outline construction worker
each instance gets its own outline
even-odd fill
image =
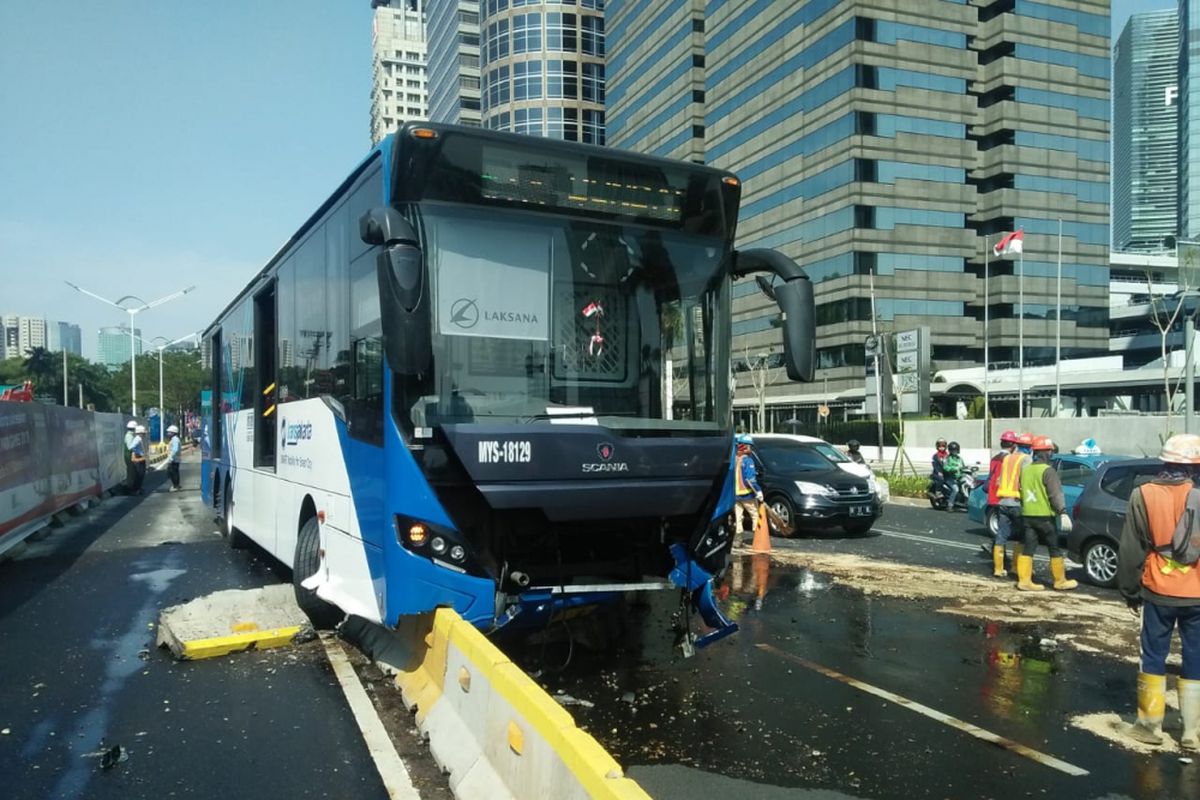
[[[1033,557],[1039,541],[1049,550],[1054,589],[1062,591],[1077,588],[1077,581],[1066,579],[1064,554],[1059,545],[1059,530],[1069,532],[1073,524],[1067,513],[1061,483],[1049,460],[1055,443],[1047,436],[1036,436],[1032,442],[1032,461],[1023,464],[1020,474],[1021,510],[1024,527],[1024,549],[1017,559],[1018,589],[1024,591],[1041,591],[1045,587],[1032,581]],[[1060,529],[1055,528],[1054,519],[1057,515]]]
[[[753,441],[749,434],[739,434],[736,438],[736,447],[735,488],[737,512],[741,517],[741,531],[753,531],[757,523],[759,511],[758,504],[763,501],[763,494],[757,479],[757,468],[751,452]]]
[[[136,435],[135,431],[137,426],[136,422],[132,420],[127,423],[124,437],[123,452],[123,459],[126,471],[125,489],[127,494],[133,494],[136,479],[135,472],[131,458],[133,441]]]
[[[1200,461],[1200,436],[1180,433],[1166,440],[1159,455],[1165,468],[1153,481],[1134,488],[1130,497],[1118,555],[1118,587],[1132,611],[1142,610],[1141,659],[1137,688],[1137,721],[1125,731],[1132,739],[1149,744],[1161,744],[1165,700],[1165,667],[1173,629],[1178,626],[1182,647],[1183,661],[1177,686],[1183,729],[1180,745],[1186,750],[1200,750],[1200,565],[1185,562],[1195,557],[1196,549],[1182,556],[1172,544],[1191,534],[1200,510],[1200,493],[1192,490]]]
[[[180,488],[180,472],[181,444],[179,436],[179,428],[175,425],[170,425],[166,430],[169,437],[168,448],[168,460],[167,469],[171,484],[170,492],[178,492]]]
[[[139,424],[135,427],[133,440],[130,446],[130,456],[134,474],[133,494],[143,495],[142,486],[145,478],[147,462],[146,462],[144,437],[146,430],[144,426]]]
[[[1011,430],[1005,430],[1000,437],[1000,452],[992,458],[988,478],[988,508],[996,519],[996,533],[992,548],[994,577],[1002,578],[1008,575],[1004,565],[1005,545],[1011,538],[1014,542],[1014,564],[1019,556],[1023,534],[1023,522],[1021,516],[1020,487],[1019,483],[1021,467],[1030,457],[1018,451],[1019,434]]]

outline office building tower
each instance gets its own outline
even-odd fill
[[[111,368],[121,366],[129,361],[131,350],[139,356],[142,352],[141,330],[136,328],[133,332],[135,337],[131,346],[130,328],[126,325],[100,328],[98,335],[97,362]]]
[[[1178,191],[1179,213],[1178,236],[1188,240],[1200,239],[1200,56],[1192,57],[1193,52],[1200,53],[1200,0],[1180,0],[1178,7],[1178,117],[1179,133],[1178,142],[1179,154]]]
[[[1173,9],[1132,14],[1114,47],[1112,205],[1113,249],[1120,251],[1151,252],[1164,250],[1167,237],[1176,235],[1178,223],[1178,112],[1175,94],[1178,80],[1178,12]]]
[[[47,334],[48,327],[45,318],[23,315],[3,315],[0,319],[0,347],[3,358],[26,358],[32,349],[48,347]]]
[[[484,13],[480,25],[481,37],[482,123],[487,128],[596,144],[605,143],[605,45],[603,0],[580,0],[568,3],[551,0],[483,0],[480,6]]]
[[[1059,331],[1064,357],[1105,351],[1108,342],[1107,289],[1109,230],[1109,3],[1105,0],[1001,0],[983,5],[952,2],[897,3],[892,0],[809,0],[799,3],[682,0],[659,4],[608,4],[608,142],[615,147],[698,160],[731,170],[744,181],[737,246],[775,248],[800,262],[816,284],[819,379],[828,379],[828,393],[861,389],[873,313],[884,332],[930,327],[934,369],[982,362],[986,342],[990,362],[1016,362],[1022,347],[1028,364],[1053,361]],[[734,286],[734,354],[777,353],[781,348],[776,309],[751,280]],[[1023,278],[1017,260],[984,256],[1004,233],[1024,229]],[[1059,220],[1062,231],[1062,327],[1055,302]],[[796,395],[798,389],[781,381],[769,395]]]
[[[371,99],[371,140],[375,145],[405,121],[427,119],[425,15],[424,7],[427,0],[373,0],[373,79]]]
[[[480,84],[480,0],[443,0],[429,6],[426,11],[428,96],[428,116],[430,121],[479,126],[481,121]]]
[[[74,324],[58,321],[47,321],[47,349],[58,352],[65,350],[76,355],[82,355],[82,338],[80,326]]]

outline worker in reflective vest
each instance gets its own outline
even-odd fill
[[[1059,544],[1059,531],[1068,532],[1072,529],[1071,519],[1066,512],[1065,499],[1060,481],[1049,461],[1055,444],[1049,437],[1036,436],[1032,443],[1033,460],[1022,465],[1020,473],[1021,511],[1024,527],[1024,548],[1017,560],[1018,589],[1024,591],[1042,591],[1045,587],[1032,581],[1033,557],[1039,542],[1049,550],[1054,589],[1061,591],[1077,588],[1077,581],[1066,579],[1064,554]],[[1055,516],[1060,523],[1056,529]]]
[[[749,435],[739,434],[736,439],[737,451],[735,470],[735,487],[737,514],[741,517],[740,526],[742,531],[753,531],[758,520],[758,505],[764,498],[757,480],[757,470],[751,451],[753,440]]]
[[[1010,430],[1001,435],[1001,454],[993,458],[988,487],[988,503],[996,515],[996,534],[992,549],[994,576],[1002,578],[1008,574],[1004,567],[1004,555],[1005,545],[1010,539],[1014,542],[1012,563],[1015,568],[1022,551],[1023,524],[1021,512],[1020,485],[1020,471],[1030,457],[1017,448],[1024,439],[1027,445],[1032,445],[1032,436],[1028,434],[1018,434]]]
[[[1142,609],[1141,660],[1137,686],[1137,721],[1125,731],[1132,739],[1149,744],[1161,744],[1165,701],[1165,668],[1173,630],[1178,626],[1183,660],[1177,687],[1183,730],[1180,744],[1184,750],[1200,751],[1200,564],[1177,561],[1172,543],[1181,521],[1187,533],[1196,517],[1196,498],[1191,495],[1200,460],[1200,435],[1180,434],[1167,439],[1159,455],[1165,468],[1153,481],[1132,489],[1123,529],[1118,558],[1118,587],[1132,610]]]

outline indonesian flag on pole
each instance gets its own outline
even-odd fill
[[[1020,254],[1023,250],[1023,229],[1005,235],[994,247],[992,252],[996,257],[1000,257],[1015,253]]]

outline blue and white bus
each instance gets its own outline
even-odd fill
[[[717,636],[731,630],[712,602],[710,578],[723,567],[731,546],[731,279],[755,272],[775,273],[759,282],[780,307],[788,372],[794,380],[811,380],[814,329],[811,284],[794,262],[773,251],[734,252],[740,182],[729,172],[592,146],[446,125],[408,124],[377,146],[204,332],[214,409],[206,427],[202,488],[232,544],[249,538],[293,569],[300,604],[319,625],[349,614],[394,627],[401,617],[448,605],[485,630],[531,621],[632,590],[680,587]]]

